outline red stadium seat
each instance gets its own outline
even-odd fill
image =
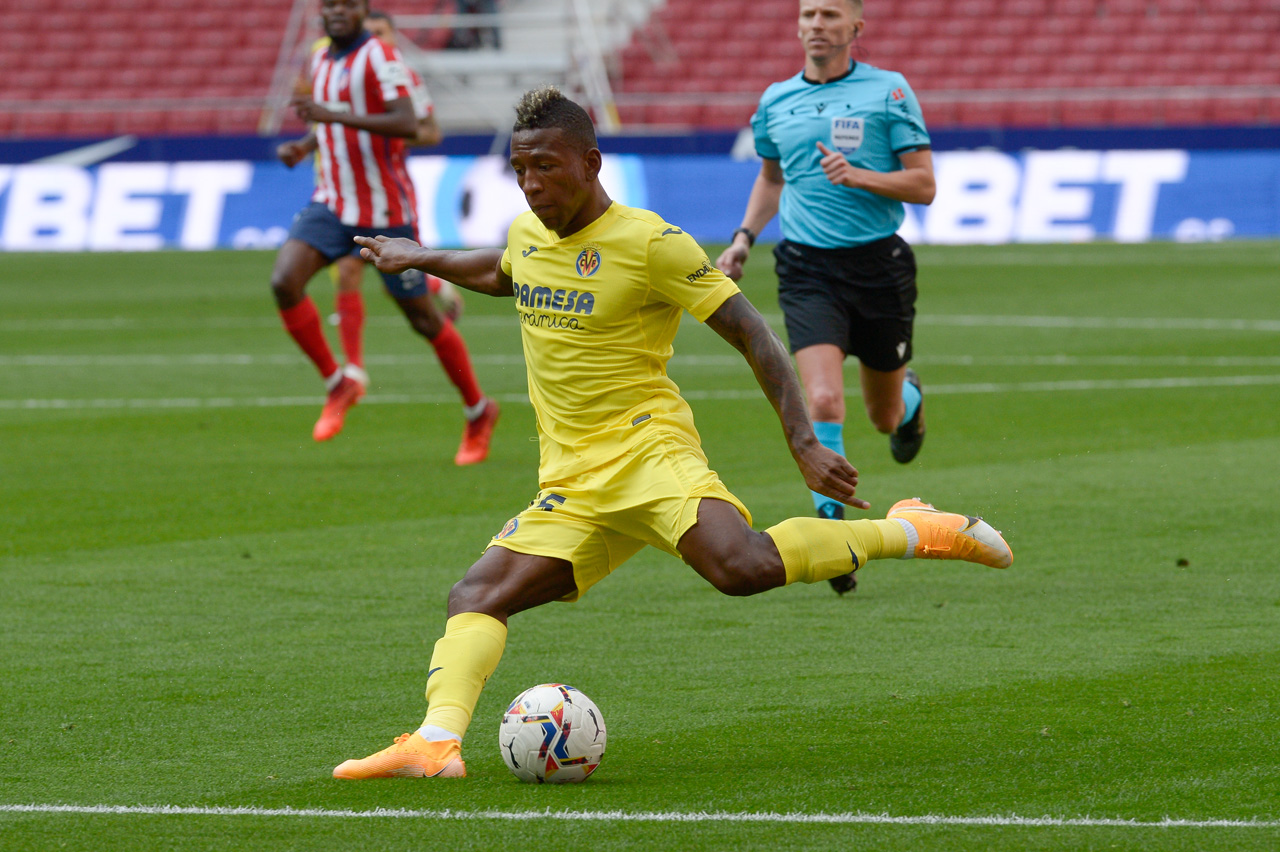
[[[217,132],[221,134],[250,134],[256,132],[261,115],[261,110],[244,108],[240,109],[230,109],[219,111],[216,121]]]
[[[999,127],[1007,123],[1009,108],[1005,103],[1001,102],[963,102],[957,105],[957,123],[963,126],[978,127]]]
[[[1061,103],[1059,113],[1062,126],[1083,126],[1098,127],[1107,125],[1111,121],[1112,115],[1111,103],[1103,100],[1065,100]]]
[[[1223,96],[1211,101],[1209,112],[1210,119],[1216,124],[1238,125],[1256,124],[1264,122],[1266,114],[1265,99],[1261,97],[1227,97]]]
[[[1205,123],[1209,120],[1210,112],[1210,100],[1203,98],[1178,98],[1165,100],[1163,107],[1164,123],[1170,126],[1192,126]]]
[[[157,135],[163,133],[166,127],[166,114],[159,110],[136,110],[118,114],[116,127],[117,132],[141,135]]]
[[[687,127],[693,127],[697,125],[700,117],[701,107],[695,104],[669,104],[649,106],[647,110],[648,123],[661,125]]]
[[[1133,98],[1112,100],[1111,115],[1111,123],[1121,126],[1151,126],[1158,123],[1162,117],[1161,103],[1157,100],[1144,98]]]
[[[114,132],[115,122],[114,116],[111,112],[87,111],[78,111],[68,114],[64,132],[69,135],[77,137],[85,137],[108,136]]]
[[[1023,101],[1012,103],[1007,116],[1007,120],[1010,125],[1017,127],[1035,128],[1055,126],[1058,122],[1058,111],[1056,103],[1052,101]]]
[[[17,135],[29,138],[47,138],[61,136],[66,133],[65,114],[54,112],[24,112],[16,114],[15,131]]]
[[[1004,9],[1004,13],[1008,15],[1023,16],[1039,19],[1048,14],[1049,8],[1049,0],[1009,0]]]
[[[1121,15],[1130,16],[1146,16],[1149,10],[1150,0],[1104,0],[1100,5],[1103,13],[1108,17]]]
[[[617,107],[619,119],[624,129],[638,125],[642,125],[646,123],[645,107],[642,105],[620,105]]]
[[[715,104],[705,107],[700,116],[701,126],[720,128],[742,128],[748,126],[754,109],[752,105],[728,104]]]

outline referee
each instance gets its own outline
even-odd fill
[[[923,443],[925,431],[920,380],[909,367],[916,296],[916,265],[911,247],[896,234],[904,219],[903,203],[930,204],[935,194],[930,141],[916,97],[902,75],[852,60],[852,47],[864,28],[862,0],[800,0],[799,36],[805,52],[804,72],[766,88],[752,121],[756,150],[763,160],[740,226],[716,265],[731,278],[739,280],[755,237],[778,214],[784,239],[774,248],[781,304],[792,353],[804,385],[817,437],[826,447],[844,455],[844,359],[851,354],[860,361],[860,381],[868,417],[879,432],[889,435],[892,455],[901,464],[913,460]],[[815,507],[820,517],[843,518],[842,505],[813,491]],[[830,580],[840,594],[855,588],[853,574]]]

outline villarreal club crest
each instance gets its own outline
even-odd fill
[[[593,276],[600,268],[602,261],[601,255],[597,248],[588,246],[581,251],[576,260],[576,270],[580,277],[587,278]]]

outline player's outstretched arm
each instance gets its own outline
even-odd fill
[[[852,506],[867,509],[871,504],[855,497],[859,474],[845,458],[821,445],[815,436],[801,387],[786,349],[777,335],[745,296],[739,293],[727,300],[706,320],[706,324],[742,353],[752,368],[759,384],[778,414],[790,449],[810,489]]]
[[[501,270],[502,249],[484,249],[449,251],[427,249],[413,240],[380,236],[373,238],[358,236],[353,238],[362,248],[360,254],[363,259],[370,262],[382,273],[397,274],[411,268],[418,269],[478,293],[494,296],[512,296],[512,279]]]

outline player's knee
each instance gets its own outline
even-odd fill
[[[280,307],[285,308],[291,307],[302,300],[305,289],[305,282],[297,281],[297,276],[291,275],[288,271],[274,270],[270,280],[270,285],[274,299]]]
[[[439,316],[429,311],[421,309],[418,305],[411,303],[402,303],[401,307],[408,322],[415,332],[431,341],[443,331],[443,324]]]
[[[475,577],[469,572],[451,588],[448,598],[448,609],[449,613],[460,612],[492,612],[494,605],[502,603],[497,599],[500,597],[498,588]]]
[[[845,419],[845,402],[842,390],[838,391],[832,389],[816,388],[809,393],[810,412],[813,419],[819,421],[840,423]]]
[[[703,566],[702,574],[718,591],[729,596],[747,596],[759,593],[771,587],[765,580],[764,566],[752,551],[739,551],[734,553],[721,555],[708,565]]]

